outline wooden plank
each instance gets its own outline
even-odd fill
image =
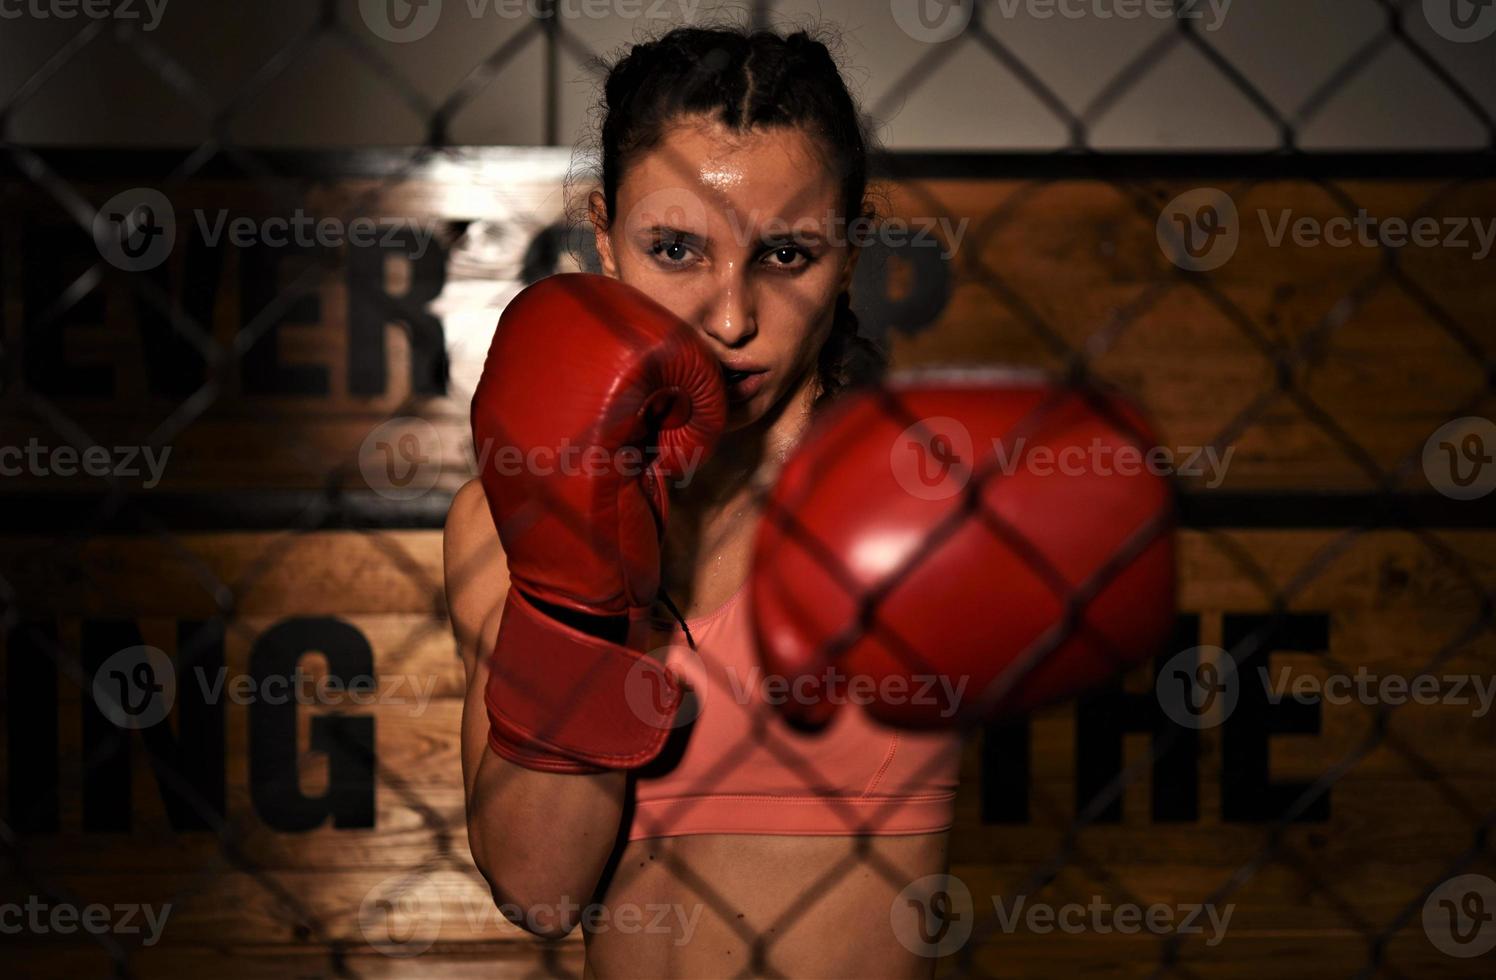
[[[1378,248],[1273,246],[1262,226],[1286,213],[1322,223],[1347,213],[1345,204],[1313,181],[1228,183],[1243,219],[1236,257],[1207,277],[1214,296],[1180,275],[1160,250],[1154,228],[1158,210],[1192,182],[930,180],[887,186],[885,214],[921,226],[942,218],[965,233],[951,241],[949,298],[934,320],[887,337],[897,365],[999,363],[1057,369],[1064,349],[1077,350],[1129,319],[1115,339],[1089,348],[1097,375],[1120,385],[1146,407],[1165,446],[1199,446],[1226,435],[1234,452],[1224,483],[1186,482],[1203,490],[1368,489],[1375,483],[1337,440],[1288,397],[1267,400],[1238,434],[1233,420],[1279,381],[1274,353],[1309,345],[1287,365],[1292,381],[1383,469],[1407,459],[1464,402],[1472,414],[1496,415],[1479,363],[1441,319],[1485,351],[1496,345],[1496,288],[1473,248],[1405,248],[1398,262],[1418,293],[1385,282],[1341,306],[1347,295],[1378,277],[1386,256]],[[312,214],[372,214],[437,232],[446,284],[424,307],[438,321],[450,364],[450,387],[422,395],[411,387],[409,341],[396,324],[382,328],[384,383],[375,391],[351,388],[350,291],[345,253],[329,251],[324,268],[293,260],[274,273],[273,292],[306,271],[317,308],[278,329],[278,364],[317,369],[319,390],[269,394],[234,365],[215,378],[217,398],[193,411],[191,426],[169,436],[172,456],[160,486],[178,491],[323,486],[329,473],[356,460],[365,436],[394,414],[432,422],[437,484],[450,489],[472,470],[465,411],[497,316],[521,283],[521,270],[539,235],[562,217],[561,168],[538,167],[513,184],[458,166],[388,184],[362,180],[276,183],[268,196],[246,181],[197,181],[175,186],[184,236],[193,237],[192,208],[263,218],[302,208]],[[100,304],[84,304],[61,329],[68,363],[108,367],[108,391],[47,397],[102,445],[136,445],[149,438],[189,393],[163,394],[150,378],[137,300],[125,281],[107,277]],[[1472,181],[1453,188],[1436,181],[1364,180],[1337,184],[1374,217],[1416,217],[1427,200],[1436,218],[1496,214],[1496,181]],[[227,245],[200,316],[216,341],[229,346],[254,311],[243,307],[260,282],[243,250]],[[0,255],[21,256],[30,237],[60,224],[57,217],[10,182],[0,187],[18,217],[0,237]],[[0,445],[63,444],[17,386],[0,397],[17,411],[0,428]],[[26,286],[20,261],[0,261],[7,347],[25,362]],[[885,274],[862,278],[860,304],[871,308],[907,297],[913,266],[897,249]],[[59,480],[27,470],[5,481],[4,493],[48,490]],[[398,297],[410,285],[410,263],[393,259],[379,285]],[[183,294],[188,249],[179,246],[165,272],[168,294]],[[1416,464],[1401,483],[1408,490],[1429,490]],[[84,238],[75,262],[74,278],[92,261]],[[80,189],[103,200],[116,187],[85,183]],[[1331,311],[1345,323],[1320,336]]]

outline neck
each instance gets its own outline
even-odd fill
[[[725,575],[733,588],[739,583],[747,567],[722,568],[723,559],[731,567],[745,557],[763,497],[769,492],[784,462],[807,429],[818,387],[813,374],[762,419],[724,436],[715,453],[696,472],[691,485],[674,491],[664,554],[664,578],[678,605],[692,605],[703,575]]]
[[[743,428],[725,435],[714,454],[698,469],[696,486],[689,491],[691,508],[711,509],[728,504],[746,494],[756,499],[761,498],[772,486],[784,462],[803,436],[811,421],[811,412],[818,389],[818,381],[812,372],[800,385],[761,418]]]

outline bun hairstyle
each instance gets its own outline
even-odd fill
[[[610,222],[616,214],[617,192],[623,172],[638,155],[657,146],[680,115],[708,115],[735,132],[761,127],[799,127],[814,134],[829,166],[842,178],[841,212],[849,224],[856,219],[870,220],[876,215],[868,200],[870,132],[827,45],[801,30],[786,36],[771,31],[729,27],[709,28],[680,27],[652,41],[637,44],[623,57],[606,68],[598,151],[600,188]],[[832,329],[818,361],[821,402],[850,387],[874,380],[886,368],[886,355],[862,335],[846,290],[837,299]]]

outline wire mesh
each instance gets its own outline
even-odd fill
[[[1469,560],[1420,523],[1397,491],[1419,467],[1421,443],[1388,467],[1356,439],[1351,426],[1318,403],[1304,383],[1305,368],[1373,293],[1395,289],[1476,364],[1485,383],[1449,414],[1469,414],[1496,390],[1496,363],[1479,327],[1466,324],[1402,266],[1397,249],[1383,249],[1376,274],[1349,285],[1343,298],[1294,344],[1277,341],[1210,276],[1182,269],[1091,329],[1080,345],[1033,307],[1003,269],[991,266],[979,244],[961,252],[954,274],[964,283],[976,283],[1060,365],[1054,380],[1082,392],[1098,379],[1093,366],[1171,294],[1186,290],[1205,298],[1273,368],[1274,381],[1209,441],[1223,452],[1277,404],[1291,404],[1357,467],[1375,491],[1376,517],[1413,535],[1435,564],[1478,598],[1458,634],[1431,652],[1423,669],[1429,673],[1491,631],[1494,602]],[[44,151],[7,138],[18,112],[51,77],[80,69],[84,51],[109,31],[171,90],[210,122],[213,135],[158,179],[164,189],[190,179],[215,158],[227,159],[288,211],[303,202],[287,199],[285,178],[260,154],[233,142],[232,120],[316,40],[334,40],[377,71],[392,94],[429,121],[427,142],[348,205],[341,217],[357,215],[381,195],[457,149],[447,141],[451,120],[533,42],[543,45],[552,64],[559,53],[594,55],[562,18],[541,16],[498,48],[441,102],[433,104],[346,21],[337,3],[324,2],[315,25],[289,41],[236,91],[216,97],[146,32],[96,21],[86,24],[0,106],[6,152],[20,176],[94,237],[94,209],[87,196],[51,166]],[[953,43],[936,47],[886,89],[893,94],[869,109],[876,118],[894,110],[894,100],[927,83],[958,45],[981,50],[1032,93],[1070,133],[1067,152],[1097,158],[1088,138],[1096,125],[1173,48],[1193,50],[1245,97],[1281,136],[1273,165],[1288,173],[1296,168],[1351,215],[1361,207],[1345,182],[1310,165],[1297,135],[1388,46],[1397,46],[1424,67],[1486,130],[1481,166],[1491,166],[1496,130],[1491,114],[1407,29],[1408,3],[1368,0],[1384,17],[1383,27],[1290,114],[1282,113],[1243,69],[1186,18],[1124,66],[1088,105],[1073,109],[1030,67],[978,5],[971,26]],[[1338,907],[1365,948],[1358,974],[1396,973],[1384,958],[1388,944],[1444,879],[1490,857],[1489,838],[1496,810],[1484,811],[1427,759],[1392,733],[1393,705],[1380,705],[1365,741],[1318,776],[1259,836],[1257,852],[1200,900],[1215,905],[1228,901],[1268,864],[1300,869],[1285,844],[1285,831],[1374,749],[1394,750],[1466,816],[1469,844],[1393,918],[1379,922],[1357,915],[1330,883],[1301,868],[1307,894]],[[167,446],[211,410],[224,391],[223,379],[314,283],[320,271],[313,266],[291,281],[226,346],[149,275],[127,276],[129,290],[208,363],[208,379],[155,428],[148,443]],[[245,827],[225,821],[163,748],[147,742],[156,776],[173,788],[218,840],[218,862],[205,876],[227,867],[251,874],[302,942],[338,947],[343,942],[296,893],[258,865]],[[1103,877],[1080,835],[1186,733],[1172,728],[1091,799],[1082,802],[1057,851],[1038,857],[1016,894],[1039,894],[1071,864]],[[426,816],[431,856],[407,873],[410,887],[443,870],[471,871],[458,843],[465,828],[447,822],[347,728],[332,736]],[[1331,538],[1270,595],[1271,617],[1229,650],[1238,665],[1259,656],[1300,595],[1340,559],[1366,527],[1352,527]],[[237,599],[273,568],[297,536],[290,533],[263,554],[238,581],[223,581],[201,568],[201,586],[219,610],[182,648],[227,630],[253,634],[236,613]],[[124,517],[190,565],[197,562],[160,520],[142,510],[111,476],[111,491],[73,525],[68,538],[84,542]],[[92,668],[16,606],[14,585],[0,577],[11,644],[45,652],[70,683],[87,692]],[[14,362],[7,378],[22,412],[81,451],[98,443],[58,402],[17,381]],[[791,922],[842,876],[867,868],[901,888],[901,871],[855,841],[842,861],[787,908],[779,924]],[[293,522],[298,535],[335,525],[357,464],[348,459],[327,471],[325,489]],[[45,333],[102,283],[107,273],[102,261],[78,275],[48,308],[28,317],[30,334]],[[62,900],[79,899],[27,860],[25,831],[3,826],[8,861],[35,892]],[[734,923],[733,904],[686,863],[665,856],[684,893]],[[1109,178],[1148,225],[1158,217],[1158,184],[1146,174]],[[817,765],[759,726],[756,740],[813,787],[827,783]],[[1023,200],[1047,184],[1035,179],[979,227],[988,240],[1023,220]],[[950,965],[960,975],[985,976],[977,955],[1000,926],[988,917]],[[952,534],[968,521],[997,521],[981,504],[989,473],[976,475],[961,509],[941,534]],[[943,207],[893,155],[879,161],[889,177],[934,215]],[[755,950],[742,975],[772,974],[773,936],[740,924],[741,939]],[[865,629],[884,632],[877,591],[862,596],[855,624],[833,643],[845,649]],[[1064,628],[1023,658],[1028,670],[1067,638],[1090,583],[1073,596]],[[1182,938],[1178,933],[1159,939],[1156,972],[1195,975],[1180,962]],[[121,976],[131,974],[131,952],[106,933],[94,936]],[[1253,556],[1238,549],[1229,554],[1245,578],[1263,583],[1275,579]],[[556,72],[544,98],[546,138],[558,143]],[[1434,214],[1443,198],[1477,177],[1455,176],[1415,210]],[[412,575],[423,574],[375,530],[369,540]],[[905,415],[896,395],[886,393],[879,404],[903,427],[920,421]],[[107,755],[128,750],[130,732],[116,731],[100,745]],[[789,532],[813,538],[814,532],[770,507],[767,519],[785,522]],[[1110,896],[1144,906],[1144,900],[1110,878]],[[1227,189],[1238,200],[1264,182],[1245,178]],[[756,3],[750,14],[758,24],[771,22],[769,4]],[[369,284],[353,278],[349,286],[381,301]],[[848,832],[872,829],[848,811]],[[440,605],[441,584],[418,583]],[[833,575],[846,574],[834,558],[822,555]],[[730,787],[734,759],[717,776]],[[1441,166],[1435,156],[1422,165],[1436,177]],[[416,413],[413,399],[390,416]],[[563,971],[548,958],[536,970]],[[1142,539],[1167,529],[1162,519]],[[444,379],[444,363],[430,369]]]

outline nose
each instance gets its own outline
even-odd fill
[[[708,305],[703,328],[706,334],[727,348],[741,348],[757,334],[756,318],[752,292],[734,270],[728,269],[718,284],[716,294]]]

